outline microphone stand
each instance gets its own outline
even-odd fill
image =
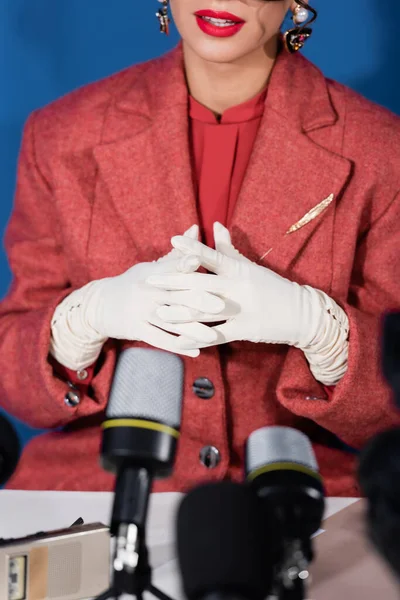
[[[98,596],[95,600],[108,600],[112,598],[118,598],[123,594],[135,596],[138,600],[142,600],[144,591],[148,591],[159,600],[173,600],[150,582],[152,572],[148,559],[148,551],[145,540],[145,526],[149,499],[153,476],[145,468],[139,469],[134,466],[126,463],[121,469],[117,477],[111,521],[110,534],[116,538],[116,543],[112,565],[113,566],[112,581],[110,588]]]
[[[172,598],[151,584],[145,591],[149,592],[155,597],[159,600],[172,600]],[[101,594],[97,596],[95,600],[109,600],[118,598],[121,595],[111,587]],[[137,600],[142,600],[143,597],[142,594],[139,594],[136,596]]]
[[[173,600],[169,596],[151,584],[147,590],[149,592],[159,600]],[[117,598],[118,594],[113,588],[109,588],[108,590],[97,596],[95,600],[109,600]],[[138,600],[142,600],[142,595],[138,595],[137,598]]]
[[[305,596],[304,582],[298,577],[292,582],[292,587],[288,588],[281,584],[277,591],[276,597],[280,600],[304,600]]]
[[[284,542],[283,557],[281,564],[279,565],[274,588],[274,596],[279,600],[304,600],[306,596],[305,582],[309,577],[309,565],[312,560],[313,556],[311,540],[307,542],[299,539],[295,540],[288,540]]]
[[[106,600],[117,599],[123,594],[128,594],[136,597],[137,600],[143,600],[143,593],[146,591],[150,592],[158,600],[173,600],[169,596],[160,590],[151,583],[151,568],[148,562],[148,551],[145,543],[141,543],[140,545],[138,566],[133,573],[125,573],[125,582],[128,575],[130,582],[129,589],[122,589],[118,586],[117,588],[115,584],[116,577],[108,590],[97,596],[95,600]]]

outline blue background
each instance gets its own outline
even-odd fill
[[[1,0],[0,5],[0,143],[0,183],[2,192],[0,206],[0,232],[2,237],[11,211],[15,180],[16,163],[23,124],[30,112],[77,87],[108,75],[129,65],[159,55],[176,44],[178,38],[175,30],[168,39],[159,33],[155,13],[160,5],[154,0]],[[400,114],[400,81],[398,75],[398,61],[397,4],[390,0],[352,0],[348,2],[329,2],[325,0],[314,0],[314,5],[320,13],[313,38],[309,41],[305,54],[321,68],[326,75],[348,85],[375,101],[386,106]],[[6,292],[11,279],[4,250],[0,250],[0,299]],[[32,430],[20,424],[16,424],[23,441],[33,434]]]

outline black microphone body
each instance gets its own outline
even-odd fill
[[[20,457],[21,447],[17,433],[9,420],[5,416],[0,414],[0,486],[3,486],[8,480],[14,472],[17,466]]]
[[[378,435],[365,447],[361,454],[358,471],[358,476],[360,487],[368,502],[367,509],[367,532],[371,541],[380,555],[384,558],[396,577],[400,582],[400,428],[395,428]]]
[[[284,538],[292,537],[307,540],[319,529],[324,513],[324,488],[321,480],[310,474],[289,470],[266,472],[255,477],[252,484],[260,497],[268,506],[271,511],[275,513],[276,525]]]
[[[377,435],[365,446],[360,455],[358,471],[358,478],[361,489],[367,500],[367,531],[370,539],[378,552],[388,564],[396,578],[400,581],[400,427],[396,427]],[[394,312],[385,315],[383,322],[382,353],[382,372],[393,393],[393,398],[397,408],[400,408],[400,312]]]
[[[240,594],[232,592],[222,591],[213,591],[215,592],[210,592],[206,594],[201,597],[201,600],[248,600],[246,597]]]
[[[275,592],[280,600],[302,600],[305,594],[304,583],[309,576],[308,565],[313,559],[312,537],[320,527],[325,510],[324,489],[310,441],[302,432],[286,427],[266,427],[256,431],[249,437],[246,447],[246,476],[249,483],[256,492],[263,506],[270,530],[274,530],[275,552],[274,562],[276,569]]]
[[[382,371],[385,378],[393,391],[394,401],[398,409],[400,409],[400,312],[394,312],[385,315],[383,322],[383,338],[382,343],[383,347],[382,358]]]
[[[147,515],[148,501],[154,478],[162,478],[170,476],[172,472],[179,434],[177,429],[171,434],[167,425],[151,420],[125,417],[105,420],[101,451],[101,460],[103,468],[117,476],[115,491],[115,500],[110,529],[112,535],[116,535],[120,523],[134,523],[141,529],[145,524]],[[155,429],[146,429],[150,424]]]
[[[172,473],[179,435],[183,389],[183,362],[178,356],[161,351],[139,348],[132,348],[122,352],[117,363],[104,423],[101,450],[102,467],[116,475],[115,493],[110,526],[110,533],[116,536],[116,549],[113,564],[113,589],[117,594],[126,593],[140,597],[151,584],[151,574],[145,540],[145,531],[150,493],[154,479],[168,477]]]

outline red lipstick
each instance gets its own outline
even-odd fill
[[[208,10],[200,10],[195,13],[198,26],[205,34],[215,37],[230,37],[238,33],[245,23],[245,21],[237,16],[227,12]]]

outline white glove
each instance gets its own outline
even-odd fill
[[[172,238],[172,245],[184,254],[199,257],[202,266],[218,276],[199,273],[151,276],[147,282],[165,291],[180,290],[206,291],[223,297],[227,305],[221,316],[231,315],[225,322],[211,328],[218,333],[218,344],[241,340],[292,345],[303,350],[311,365],[310,357],[316,356],[317,376],[321,369],[325,372],[317,379],[328,385],[335,383],[342,377],[347,367],[348,319],[343,310],[328,296],[321,291],[289,281],[270,270],[246,259],[232,245],[228,230],[217,222],[214,226],[216,250],[211,249],[195,240],[179,237]],[[179,315],[174,306],[158,308],[157,315],[166,322],[181,323],[202,320],[199,314],[189,307],[183,308]],[[193,344],[182,340],[182,346],[192,348]],[[211,315],[205,315],[206,320],[211,320]]]
[[[110,338],[144,342],[161,349],[193,357],[199,356],[198,344],[216,343],[218,333],[199,322],[176,324],[165,323],[156,315],[156,310],[164,304],[173,306],[179,316],[179,311],[194,310],[200,314],[214,314],[214,322],[225,306],[223,300],[206,292],[188,291],[168,292],[156,289],[144,282],[151,275],[195,271],[199,266],[200,262],[198,258],[181,254],[179,250],[174,250],[166,256],[153,263],[140,263],[134,266],[121,275],[91,282],[68,296],[56,309],[51,323],[52,333],[50,352],[58,361],[69,369],[80,370],[94,363],[98,357],[105,341]],[[184,235],[198,238],[198,227],[194,226]],[[191,344],[190,348],[181,347],[185,343]]]
[[[186,274],[154,275],[148,278],[146,282],[165,291],[180,290],[195,290],[199,293],[205,291],[224,297],[230,307],[236,307],[236,313],[224,323],[213,328],[218,332],[219,344],[239,340],[257,342],[287,344],[306,348],[315,337],[322,319],[322,309],[320,304],[307,287],[291,282],[268,269],[255,264],[238,254],[232,257],[211,249],[197,241],[178,236],[172,239],[173,246],[184,254],[198,257],[202,266],[219,276],[198,273]],[[189,307],[182,310],[181,315],[186,314],[185,321],[181,321],[174,307],[162,307],[157,312],[158,316],[167,321],[180,322],[190,322],[196,314]]]

